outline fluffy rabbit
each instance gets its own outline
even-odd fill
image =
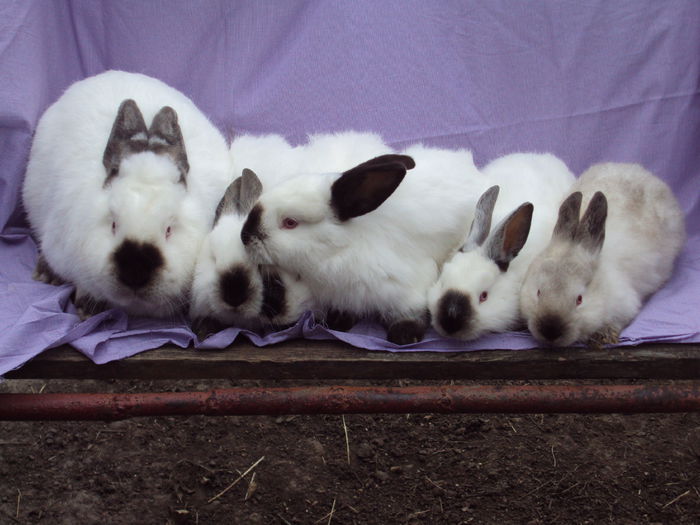
[[[240,233],[246,216],[264,188],[273,187],[301,171],[319,171],[323,165],[328,169],[339,169],[359,158],[386,152],[388,148],[377,134],[350,131],[341,133],[312,135],[305,144],[293,147],[280,135],[243,135],[234,139],[230,149],[234,170],[243,172],[242,176],[232,183],[218,206],[213,229],[203,242],[195,272],[190,313],[201,336],[229,325],[256,329],[271,325],[278,326],[294,323],[305,310],[315,309],[308,287],[299,277],[273,265],[259,265],[251,261],[241,241]]]
[[[184,306],[200,244],[210,227],[216,204],[232,177],[226,141],[219,132],[186,96],[158,80],[139,74],[109,71],[73,84],[41,117],[35,133],[23,189],[23,199],[29,220],[40,246],[40,257],[34,277],[48,281],[62,280],[76,285],[76,303],[82,315],[89,315],[106,306],[119,307],[132,315],[167,316]]]
[[[240,232],[247,215],[263,189],[262,183],[252,171],[245,169],[242,175],[232,182],[217,207],[213,229],[204,239],[197,262],[192,290],[190,314],[199,333],[203,336],[208,332],[226,326],[234,326],[253,329],[292,324],[307,310],[313,309],[309,290],[298,277],[268,265],[261,265],[251,262],[240,239]]]
[[[528,270],[521,293],[521,307],[531,332],[539,341],[557,346],[563,346],[585,341],[592,346],[617,343],[620,333],[638,313],[645,298],[662,286],[671,274],[675,259],[684,244],[685,237],[683,213],[668,186],[641,166],[633,164],[605,163],[589,168],[572,188],[573,193],[562,203],[550,243],[542,253],[537,256]],[[579,220],[582,204],[586,211]]]
[[[262,263],[275,264],[301,276],[322,308],[329,311],[328,325],[335,328],[349,328],[357,317],[376,315],[388,326],[388,339],[397,344],[407,344],[421,339],[428,324],[426,297],[428,288],[437,278],[439,266],[457,249],[465,233],[483,184],[469,152],[456,152],[416,146],[401,155],[382,155],[342,173],[308,174],[293,178],[265,192],[251,211],[240,235],[252,257]]]
[[[486,332],[497,332],[515,328],[520,320],[519,293],[525,273],[531,260],[547,245],[557,214],[558,205],[575,180],[574,176],[562,161],[549,154],[517,153],[498,158],[487,165],[482,172],[493,186],[483,194],[477,205],[477,210],[464,246],[445,265],[439,279],[431,288],[427,297],[433,325],[439,333],[465,340],[474,339]],[[490,234],[492,221],[496,226]]]

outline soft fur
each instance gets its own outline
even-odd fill
[[[201,241],[210,227],[215,207],[232,175],[226,140],[186,96],[158,80],[139,74],[109,71],[75,83],[44,113],[37,126],[23,189],[24,206],[41,250],[36,277],[48,281],[66,281],[76,285],[76,302],[87,315],[103,305],[120,307],[130,314],[166,317],[183,306],[190,286],[195,262]],[[134,100],[146,126],[157,127],[153,120],[156,115],[167,120],[161,130],[150,135],[144,131],[124,137],[124,141],[107,150],[108,140],[117,127],[114,120],[126,99]],[[137,282],[144,261],[154,270],[146,285],[136,288],[125,285],[120,279],[115,256],[126,240],[132,248],[119,251]],[[181,134],[180,147],[172,148],[170,132]],[[160,259],[138,251],[143,246],[159,254]]]
[[[575,180],[574,176],[562,161],[550,154],[518,153],[498,158],[487,165],[482,171],[489,184],[498,185],[495,206],[475,216],[465,246],[446,263],[438,280],[429,290],[428,301],[433,325],[440,334],[466,340],[474,339],[486,332],[499,332],[517,327],[520,318],[519,303],[519,292],[525,272],[532,260],[548,243],[556,218],[559,204]],[[503,252],[503,233],[507,226],[512,230],[516,220],[531,213],[531,223],[525,225],[525,242]],[[534,206],[534,211],[529,207],[518,208],[528,201]]]
[[[581,176],[560,208],[559,217],[549,245],[533,262],[527,273],[521,295],[521,307],[531,332],[539,341],[558,346],[564,346],[579,342],[587,342],[594,346],[617,343],[620,333],[638,313],[645,298],[662,286],[672,273],[674,261],[684,243],[685,237],[683,213],[668,186],[640,165],[608,163],[592,166]],[[580,220],[580,210],[586,210]]]
[[[299,277],[269,265],[259,265],[251,261],[241,241],[240,232],[250,209],[265,186],[272,186],[297,171],[301,158],[300,148],[294,148],[278,135],[254,136],[244,135],[234,139],[230,151],[234,168],[241,175],[232,183],[218,206],[216,221],[211,231],[205,238],[197,261],[190,308],[190,314],[201,335],[222,326],[233,326],[256,329],[272,326],[284,326],[295,322],[305,311],[313,308],[309,291]],[[227,293],[237,300],[226,302]],[[212,319],[218,322],[213,328],[208,325]],[[227,275],[236,277],[226,281]]]
[[[340,221],[331,203],[332,186],[342,176],[337,172],[303,174],[265,191],[250,215],[242,236],[252,257],[259,262],[275,264],[299,275],[308,283],[314,296],[323,308],[356,317],[378,315],[389,327],[389,339],[401,345],[422,338],[427,316],[426,292],[437,277],[439,267],[459,246],[472,215],[476,201],[484,186],[481,175],[474,165],[470,152],[433,149],[418,145],[403,152],[415,160],[416,167],[408,171],[390,196],[374,210],[355,217]],[[407,169],[399,162],[389,162],[387,170],[398,176]],[[299,225],[291,230],[283,227],[285,218],[293,218]],[[389,147],[372,155],[390,152]],[[350,144],[345,151],[352,151]]]
[[[227,206],[203,243],[196,267],[190,314],[197,326],[203,326],[201,333],[232,325],[256,329],[268,326],[283,326],[294,322],[307,310],[316,310],[316,305],[307,286],[297,273],[285,271],[284,265],[259,264],[251,260],[241,240],[241,229],[250,209],[249,203]],[[241,135],[232,142],[230,152],[235,173],[252,170],[259,180],[263,192],[300,173],[338,170],[371,156],[386,152],[387,147],[377,134],[347,131],[339,133],[310,135],[306,143],[293,147],[280,135]],[[226,302],[223,296],[222,277],[236,269],[236,282],[228,282],[229,292],[234,283],[238,283],[238,288],[233,295],[242,302],[235,305]],[[275,299],[283,298],[282,310],[271,306],[264,298],[272,296],[268,289],[272,278],[276,286]],[[219,323],[212,327],[202,319],[213,319]]]

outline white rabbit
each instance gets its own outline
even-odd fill
[[[440,334],[466,340],[474,339],[487,332],[498,332],[516,328],[520,320],[519,293],[525,273],[531,261],[548,243],[556,218],[559,204],[576,178],[561,160],[550,154],[515,153],[496,159],[483,168],[482,173],[493,186],[483,194],[477,205],[477,210],[464,246],[444,266],[439,279],[431,288],[427,297],[433,325]],[[496,225],[490,233],[492,221]]]
[[[583,173],[572,189],[572,194],[562,203],[550,243],[535,259],[528,270],[521,292],[521,308],[531,332],[539,341],[563,347],[580,341],[594,346],[617,343],[621,332],[637,314],[645,298],[662,286],[672,273],[674,261],[685,241],[684,215],[668,186],[641,166],[634,164],[605,163],[593,166]],[[586,210],[579,221],[582,203]]]
[[[229,188],[218,206],[214,226],[203,242],[195,271],[190,314],[200,335],[228,326],[235,326],[256,329],[272,326],[281,326],[293,323],[307,310],[316,310],[308,288],[299,276],[272,265],[260,265],[251,261],[241,241],[240,232],[248,212],[265,188],[272,187],[300,172],[318,171],[322,165],[329,169],[339,169],[362,158],[386,152],[389,148],[377,134],[349,131],[340,133],[311,135],[306,143],[293,147],[280,135],[242,135],[233,140],[230,151],[234,169],[243,173]]]
[[[256,329],[272,326],[282,326],[294,323],[304,312],[313,308],[309,290],[299,278],[273,266],[253,263],[249,258],[241,241],[240,232],[247,215],[263,189],[262,183],[252,171],[244,168],[242,176],[232,182],[218,205],[213,229],[204,239],[197,262],[192,290],[190,316],[200,336],[226,326]]]
[[[168,316],[185,304],[200,243],[210,226],[217,202],[232,177],[226,141],[220,133],[186,96],[158,80],[139,74],[116,71],[109,71],[74,83],[43,115],[36,129],[23,188],[23,199],[29,220],[40,246],[40,256],[35,277],[47,281],[66,281],[76,286],[76,305],[82,315],[89,315],[106,306],[117,306],[134,315]]]
[[[293,178],[265,192],[251,211],[241,233],[241,237],[251,256],[260,262],[275,264],[299,275],[310,287],[313,295],[323,309],[329,311],[327,322],[333,328],[347,328],[360,316],[377,315],[388,327],[388,340],[398,344],[407,344],[421,339],[428,324],[426,297],[428,287],[437,279],[439,266],[456,250],[464,237],[478,196],[485,186],[469,152],[441,150],[415,146],[401,155],[382,155],[342,173],[308,174]]]

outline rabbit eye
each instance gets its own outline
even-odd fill
[[[577,306],[581,304],[582,302],[582,295],[578,295],[576,300],[576,304]]]
[[[293,229],[297,227],[298,225],[298,221],[293,218],[287,217],[283,219],[282,224],[282,228],[285,229]]]
[[[488,299],[488,292],[486,291],[482,291],[479,297],[479,302],[482,303]]]
[[[172,230],[171,226],[169,226],[166,228],[165,237],[167,239],[171,236]]]

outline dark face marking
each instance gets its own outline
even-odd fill
[[[543,338],[552,343],[564,334],[564,322],[560,317],[555,314],[548,314],[537,320],[537,328]]]
[[[260,269],[263,280],[263,303],[261,307],[261,314],[271,319],[280,315],[284,315],[287,309],[286,300],[286,289],[282,280],[278,273],[271,269]]]
[[[143,288],[152,281],[157,270],[164,265],[164,260],[158,248],[150,243],[139,243],[129,240],[125,240],[115,252],[113,258],[116,266],[117,276],[120,282],[132,289],[137,290]]]
[[[233,307],[238,307],[250,298],[251,288],[251,281],[247,269],[241,266],[237,266],[221,275],[219,282],[221,297],[224,302]]]
[[[261,218],[263,211],[262,205],[258,203],[251,210],[241,231],[241,239],[244,245],[248,245],[255,238],[263,240],[268,236],[261,230]]]
[[[465,328],[470,322],[473,315],[473,311],[469,297],[455,290],[448,290],[440,299],[437,306],[438,307],[437,318],[440,327],[448,334],[453,334]]]

